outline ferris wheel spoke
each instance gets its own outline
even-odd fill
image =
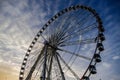
[[[63,30],[63,26],[65,25],[67,19],[68,21],[70,17],[71,19],[72,15],[73,14],[67,14],[70,16],[66,16],[62,18],[61,22],[62,23],[58,22],[59,26],[58,24],[58,30]],[[64,26],[64,28],[65,28],[65,27]]]
[[[42,39],[43,37],[44,42],[47,41],[49,41],[41,34]],[[46,35],[45,34],[45,36],[46,36]]]
[[[74,32],[71,34],[71,33],[68,33],[68,35],[66,37],[65,34],[67,34],[67,32],[72,32],[68,30],[73,30],[76,29],[78,27],[77,24],[76,25],[77,27],[75,27],[71,25],[68,25],[72,27],[61,29],[61,30],[59,29],[58,30],[61,32],[59,34],[56,34],[57,37],[57,40],[59,40],[59,41],[67,37],[70,37],[70,35],[72,35]],[[83,21],[86,20],[86,19],[85,19],[86,17],[82,19],[81,21],[83,20]],[[87,19],[90,16],[90,14],[87,15]],[[75,30],[76,32],[79,32],[80,30],[77,31]],[[80,27],[80,23],[78,23]],[[65,37],[63,37],[64,35]],[[82,23],[82,22],[81,22]],[[81,24],[82,25],[82,24]],[[93,24],[92,25],[93,25]],[[58,31],[57,31],[58,32]],[[70,34],[70,35],[69,34]]]
[[[82,18],[76,22],[75,22],[72,24],[68,26],[72,26],[64,31],[69,32],[76,30],[78,27],[82,26],[86,21],[87,23],[87,19],[88,21],[91,17],[91,14],[87,14],[87,16]]]
[[[75,21],[76,18],[69,22],[72,22],[72,23],[65,23],[66,24],[66,26],[64,24],[61,29],[58,29],[59,31],[61,31],[62,34],[65,34],[66,32],[69,32],[69,30],[73,30],[76,29],[77,27],[80,26],[80,23],[79,22],[84,21],[86,17],[79,21],[78,21],[77,22]],[[87,15],[87,19],[90,16],[90,14]],[[73,24],[76,24],[76,26],[73,26]],[[73,23],[73,20],[74,20],[75,23]],[[68,19],[68,22],[70,19]],[[66,27],[67,25],[68,27]],[[77,17],[77,16],[76,16]],[[68,25],[69,25],[69,26]],[[63,27],[64,26],[64,27]],[[63,36],[63,35],[62,36]]]
[[[71,33],[64,37],[65,40],[63,41],[66,41],[70,39],[75,38],[77,36],[78,38],[78,36],[83,34],[87,32],[96,28],[97,28],[96,23],[93,23],[93,24],[86,27],[82,29],[78,30],[75,31]]]
[[[43,44],[44,44],[44,42],[38,41],[38,43]]]
[[[61,22],[56,22],[55,27],[57,27],[59,28],[55,28],[51,30],[52,29],[48,29],[49,31],[48,30],[49,34],[49,38],[51,33],[52,34],[54,32],[58,32],[62,30],[63,30],[63,26],[65,25],[67,19],[68,20],[71,16],[71,14],[68,14],[69,16],[62,17]],[[53,32],[53,30],[54,30],[54,31]]]
[[[82,58],[86,60],[89,60],[90,62],[91,58],[81,55],[77,53],[72,52],[67,50],[61,49],[59,48],[58,50],[69,54],[74,55],[80,58]]]
[[[96,23],[93,23],[93,24],[86,27],[75,32],[70,33],[63,37],[61,41],[60,40],[59,44],[66,42],[68,40],[72,39],[73,38],[74,40],[75,37],[79,37],[78,36],[83,34],[87,32],[96,28],[97,28]]]
[[[71,30],[77,26],[73,27],[75,23],[76,25],[84,19],[76,21],[79,15],[81,14],[82,15],[86,13],[83,11],[83,12],[80,12],[79,10],[78,14],[74,15],[74,17],[72,17],[66,20],[67,21],[67,23],[65,23],[65,25],[63,27],[62,31],[66,32],[65,31]],[[69,27],[66,27],[66,25]],[[71,22],[71,23],[68,23]],[[88,15],[89,16],[89,15]],[[68,25],[69,25],[69,26]],[[78,26],[77,27],[78,27]]]
[[[95,39],[97,38],[91,38],[93,39],[80,40],[73,41],[65,42],[60,45],[60,47],[66,46],[77,45],[88,44],[95,43]]]
[[[73,26],[75,24],[77,25],[79,22],[83,21],[87,17],[88,18],[88,16],[90,16],[91,15],[85,12],[85,11],[82,11],[82,12],[80,11],[75,14],[73,14],[73,16],[70,16],[70,18],[66,20],[67,21],[67,23],[65,23],[65,25],[72,25],[72,26],[66,27],[67,29],[64,30],[70,29],[73,28]],[[82,15],[85,15],[85,16],[82,16]],[[78,20],[79,17],[79,20]],[[73,17],[73,16],[75,16]]]
[[[74,76],[77,80],[80,80],[79,76],[75,73],[65,61],[59,54],[58,52],[57,54],[58,56],[63,63]]]

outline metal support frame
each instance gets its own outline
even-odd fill
[[[45,80],[46,78],[46,68],[47,56],[47,45],[45,45],[45,46],[44,59],[43,67],[42,76],[40,78],[41,80]]]
[[[51,76],[50,78],[52,68],[53,56],[54,55],[51,55],[50,64],[49,65],[47,77],[48,80],[51,80]]]
[[[31,80],[32,73],[33,73],[39,61],[42,56],[44,51],[44,46],[41,52],[38,56],[37,59],[29,72],[28,75],[25,80]]]
[[[55,54],[55,57],[58,63],[58,67],[59,67],[62,78],[62,80],[65,80],[64,73],[63,71],[59,60],[57,54]]]

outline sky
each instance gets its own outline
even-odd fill
[[[120,16],[119,18],[120,10],[119,12],[120,5],[120,1],[116,0],[53,0],[55,1],[51,0],[0,0],[0,80],[18,80],[18,78],[20,67],[26,51],[28,47],[35,35],[44,24],[54,15],[59,11],[65,8],[73,5],[80,4],[92,7],[93,8],[97,11],[102,19],[104,28],[105,28],[105,33],[106,41],[102,44],[104,44],[105,50],[102,54],[102,63],[101,63],[97,65],[98,73],[94,79],[97,80],[99,80],[101,78],[103,80],[120,80],[119,75],[120,77],[120,69],[119,71],[120,63],[120,37]],[[13,77],[14,75],[14,79]]]

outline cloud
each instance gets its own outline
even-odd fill
[[[40,27],[39,28],[35,28],[37,24],[38,26],[40,21],[39,18],[34,18],[34,17],[31,12],[30,10],[26,11],[24,10],[28,9],[29,5],[28,5],[27,1],[14,1],[16,2],[8,1],[3,1],[3,3],[1,7],[0,16],[1,14],[0,19],[0,54],[1,56],[0,61],[4,63],[7,62],[9,64],[13,63],[17,65],[21,65],[22,60],[29,45],[32,40],[39,29]],[[42,15],[42,12],[41,13]]]
[[[17,70],[12,72],[15,72],[18,76],[19,72],[16,72],[20,70],[20,67],[24,57],[26,51],[32,40],[36,34],[43,25],[48,19],[45,18],[47,14],[46,15],[46,11],[43,10],[44,6],[43,4],[42,6],[38,3],[33,1],[30,5],[28,0],[22,1],[13,1],[5,0],[7,1],[2,1],[2,3],[0,3],[0,36],[0,65],[5,64],[7,66],[15,66],[10,68]],[[3,71],[4,73],[6,69],[3,69]],[[2,69],[2,66],[0,66],[0,69]]]
[[[107,68],[110,68],[111,66],[111,64],[104,62],[102,62],[102,65]]]
[[[114,76],[120,74],[114,74],[114,71],[117,70],[113,65],[113,61],[111,60],[117,61],[120,59],[119,52],[119,39],[120,41],[119,34],[119,29],[118,16],[114,15],[113,11],[115,11],[110,7],[111,6],[106,4],[107,2],[104,3],[103,1],[97,2],[99,5],[93,4],[96,2],[92,1],[89,1],[91,2],[87,3],[80,1],[77,3],[74,1],[63,1],[59,0],[53,1],[47,1],[47,2],[40,0],[42,1],[24,0],[11,0],[13,1],[7,0],[0,0],[0,65],[4,63],[7,67],[9,63],[9,65],[14,66],[13,69],[18,70],[20,69],[20,66],[26,51],[33,38],[37,32],[48,20],[50,18],[56,13],[60,10],[64,9],[64,8],[69,6],[73,4],[83,3],[84,4],[91,5],[99,12],[102,17],[103,22],[106,30],[105,34],[106,38],[106,42],[104,42],[105,48],[105,52],[103,52],[102,57],[103,62],[102,62],[100,66],[98,63],[97,69],[98,67],[98,72],[97,76],[99,76],[98,78],[94,76],[95,78],[95,80],[99,79],[101,77],[105,80],[119,80],[119,76]],[[93,52],[87,49],[89,48],[92,50],[94,49],[86,45],[85,44],[82,48],[82,50],[87,50],[82,52],[87,54],[84,54],[87,56],[92,55],[88,53],[90,52],[92,53]],[[81,59],[81,69],[83,69],[85,65],[84,66],[84,61],[83,64]],[[78,67],[75,67],[75,69],[79,69],[79,65]],[[70,77],[71,75],[68,73],[67,75]],[[104,4],[104,8],[101,4],[105,3]],[[113,76],[109,78],[108,76]],[[2,68],[1,65],[0,68]]]
[[[120,59],[120,56],[113,56],[113,60],[117,60]]]

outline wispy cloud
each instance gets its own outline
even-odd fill
[[[113,56],[113,60],[117,60],[120,59],[120,56]]]
[[[105,34],[107,42],[104,42],[105,48],[106,49],[104,53],[103,51],[102,57],[103,63],[97,66],[98,73],[97,78],[94,75],[95,79],[96,80],[101,78],[104,80],[119,80],[119,77],[120,73],[116,74],[117,69],[114,65],[119,62],[117,61],[120,60],[119,51],[120,46],[119,39],[120,41],[119,34],[119,29],[120,22],[119,24],[117,13],[113,13],[115,8],[116,11],[115,5],[110,6],[109,2],[105,1],[105,2],[102,0],[98,2],[94,1],[93,0],[88,3],[85,2],[88,0],[81,2],[83,1],[79,1],[71,0],[70,1],[64,0],[49,1],[37,0],[11,0],[13,1],[7,0],[0,0],[0,65],[4,64],[8,64],[12,66],[14,65],[15,70],[20,68],[21,63],[27,49],[30,43],[37,32],[45,23],[50,18],[56,13],[60,10],[71,5],[79,4],[83,4],[91,6],[95,8],[98,12],[102,18],[104,26],[106,30]],[[85,49],[88,49],[88,46],[83,46],[85,47],[82,47],[83,53]],[[85,66],[84,65],[80,67],[82,68],[81,69]],[[90,55],[88,54],[84,54],[88,56]],[[71,76],[69,73],[68,76]]]
[[[8,61],[9,64],[9,61],[13,63],[15,62],[16,64],[16,61],[19,65],[21,63],[25,52],[31,41],[35,35],[36,31],[38,31],[41,26],[41,24],[39,28],[36,27],[36,25],[39,25],[42,19],[37,17],[37,16],[39,17],[39,15],[37,15],[35,18],[34,15],[37,13],[41,13],[41,16],[44,17],[44,13],[40,12],[35,12],[35,13],[30,10],[29,11],[29,6],[28,1],[18,1],[14,2],[10,1],[3,1],[1,8],[0,21],[0,45],[1,43],[0,48],[1,48],[0,53],[2,59],[0,60],[3,61]],[[35,8],[37,7],[35,6],[34,6]]]

